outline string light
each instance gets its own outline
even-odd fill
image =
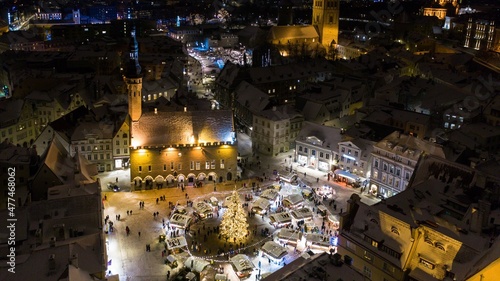
[[[227,260],[219,260],[213,259],[222,256],[226,256],[230,255],[231,252],[227,252],[216,255],[205,256],[199,257],[201,256],[196,256],[189,250],[187,246],[185,247],[186,251],[189,255],[191,257],[195,259],[202,260],[209,260],[215,262],[222,263],[226,263],[229,261]],[[254,247],[259,244],[260,244],[265,240],[269,239],[274,234],[269,234],[262,239],[252,244],[245,247],[239,248],[238,247],[238,251],[246,250],[246,249]]]

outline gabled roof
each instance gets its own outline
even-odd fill
[[[305,39],[314,38],[318,38],[319,36],[318,32],[313,25],[307,25],[301,26],[295,25],[297,26],[274,26],[270,28],[269,35],[269,39],[274,41],[275,40],[283,40],[282,44],[286,44],[288,40]]]
[[[82,140],[86,139],[88,135],[94,135],[98,139],[113,139],[114,125],[104,122],[82,122],[78,126],[73,133],[71,137],[71,141],[75,141]]]
[[[268,106],[269,102],[269,96],[265,93],[251,84],[245,81],[242,81],[235,90],[235,92],[237,102],[252,112],[259,112],[264,110]]]
[[[44,159],[43,158],[43,163],[57,176],[62,183],[65,183],[73,179],[75,168],[75,164],[65,147],[61,144],[58,138],[54,138],[51,142]]]
[[[302,125],[302,128],[297,137],[296,140],[302,142],[307,142],[307,138],[313,136],[317,138],[322,141],[321,144],[315,144],[317,146],[333,150],[338,150],[338,142],[342,141],[341,129],[337,128],[324,126],[313,123],[312,122],[304,121]]]

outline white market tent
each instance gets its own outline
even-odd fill
[[[183,228],[185,228],[189,225],[192,219],[191,216],[176,213],[172,215],[169,221],[170,221],[170,225],[176,227],[185,229]]]
[[[279,195],[278,190],[277,190],[273,188],[271,188],[264,190],[260,195],[261,198],[266,198],[266,199],[274,201],[278,196]]]
[[[281,228],[278,234],[278,238],[281,242],[282,241],[289,243],[298,243],[302,238],[302,233],[299,231],[291,229],[285,228]]]
[[[308,208],[304,207],[296,210],[293,210],[291,213],[292,217],[296,220],[306,220],[311,219],[313,218],[313,214],[311,210]]]
[[[170,250],[171,250],[184,247],[187,246],[187,242],[184,236],[180,236],[180,237],[171,238],[166,240],[167,249]]]
[[[237,254],[239,255],[236,255],[230,259],[231,263],[233,264],[236,269],[236,271],[241,272],[252,271],[255,267],[254,265],[247,256],[242,254]]]
[[[281,225],[289,223],[291,223],[292,219],[289,213],[285,212],[283,212],[279,213],[271,214],[269,217],[272,224]]]
[[[188,257],[184,263],[184,266],[192,270],[193,271],[199,272],[203,271],[204,268],[210,264],[209,262],[204,260],[200,259],[190,256],[191,257]]]
[[[280,260],[281,259],[285,256],[287,255],[287,248],[284,247],[273,241],[267,241],[261,248],[262,251],[267,255],[272,258],[276,260]]]
[[[302,203],[303,203],[304,199],[302,195],[300,194],[293,194],[286,196],[283,200],[283,205],[286,207],[292,208],[296,207]]]
[[[208,203],[207,203],[203,201],[195,202],[193,206],[196,211],[201,214],[208,214],[213,212],[213,206]]]
[[[310,246],[311,248],[318,249],[322,250],[326,252],[329,250],[330,246],[330,239],[329,235],[325,235],[316,233],[307,233],[305,236],[306,240],[306,244]]]
[[[259,198],[253,202],[252,206],[252,210],[253,212],[261,214],[265,212],[270,205],[270,203],[268,199],[263,198]]]

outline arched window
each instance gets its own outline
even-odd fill
[[[399,235],[400,235],[399,230],[398,231],[397,227],[393,226],[391,228],[391,232],[396,234]]]
[[[127,138],[128,136],[129,135],[125,133],[121,136],[124,138]]]
[[[435,247],[443,251],[445,251],[444,245],[442,243],[438,242],[436,242],[435,245]]]
[[[372,218],[370,221],[378,225],[378,221]]]

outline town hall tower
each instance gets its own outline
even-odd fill
[[[132,121],[138,121],[142,114],[142,76],[141,69],[138,58],[138,43],[136,37],[135,28],[132,28],[131,33],[130,45],[129,52],[129,59],[128,63],[124,77],[124,81],[127,87],[128,103],[129,115]]]

